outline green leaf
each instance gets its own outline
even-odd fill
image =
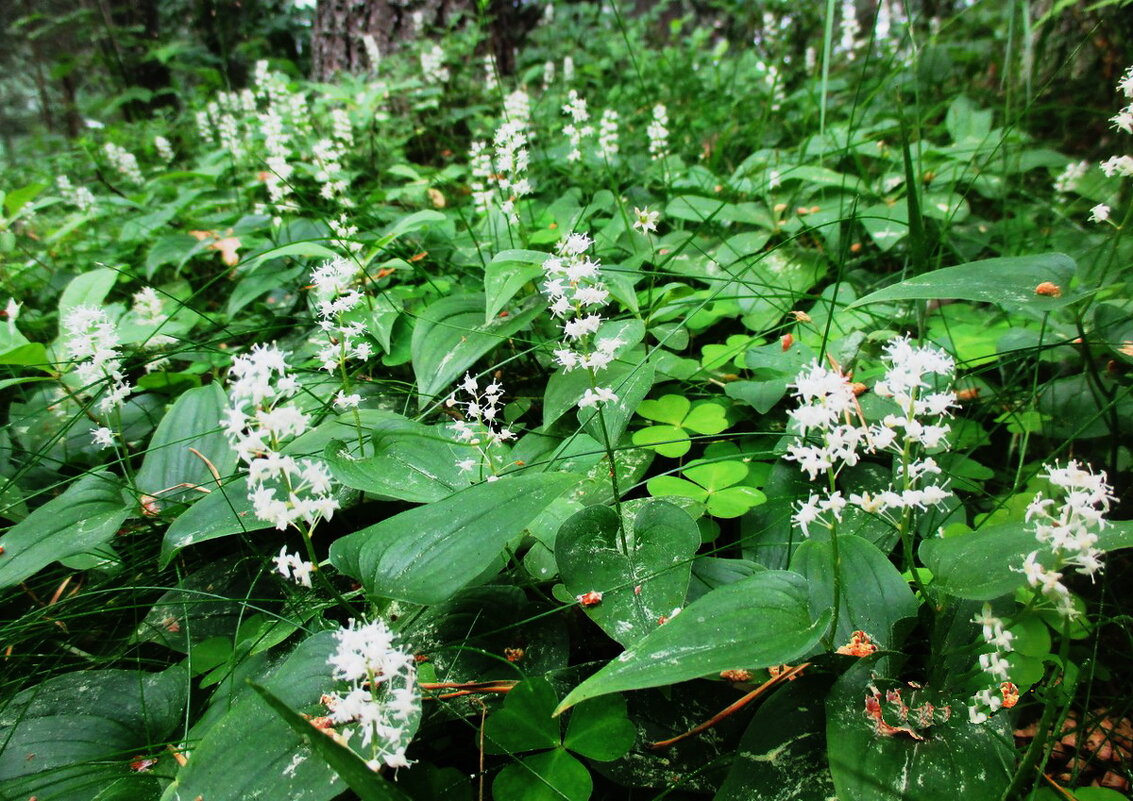
[[[211,492],[196,502],[174,520],[164,535],[159,562],[162,567],[168,565],[178,551],[187,546],[222,537],[270,528],[271,524],[260,519],[255,514],[252,501],[247,497],[246,478],[242,476],[222,487],[213,487]]]
[[[906,686],[900,688],[905,702],[912,708],[929,699],[939,709],[949,704],[953,711],[948,721],[919,730],[922,741],[905,734],[881,735],[875,728],[874,721],[864,713],[865,698],[877,680],[872,674],[876,659],[861,659],[837,681],[826,702],[828,757],[838,799],[849,801],[999,801],[1010,780],[1015,755],[1011,736],[1010,715],[1000,713],[979,726],[968,722],[965,698],[948,699]],[[882,703],[885,708],[884,693],[891,686],[882,685]]]
[[[572,710],[563,745],[571,751],[587,758],[606,762],[621,758],[632,748],[636,739],[636,728],[627,715],[626,701],[621,695],[600,700],[596,699],[580,703]]]
[[[314,728],[309,720],[298,713],[263,686],[253,682],[248,683],[275,712],[350,788],[363,801],[397,801],[408,798],[402,792],[370,769],[362,758],[352,750]]]
[[[236,463],[236,455],[220,427],[220,421],[227,404],[227,396],[217,382],[183,392],[162,418],[147,448],[145,457],[136,477],[137,490],[145,494],[161,498],[183,496],[191,490],[177,490],[177,485],[186,484],[214,489],[217,483],[205,462],[189,449],[194,449],[211,462],[221,476],[229,475]]]
[[[729,427],[725,408],[719,404],[710,401],[696,404],[684,419],[681,426],[696,433],[704,435],[713,435],[721,433]]]
[[[379,441],[375,455],[361,459],[351,457],[345,444],[334,440],[327,446],[324,457],[332,476],[343,485],[385,498],[404,500],[415,503],[426,503],[440,500],[470,485],[473,474],[461,470],[456,463],[465,457],[458,450],[471,451],[440,439],[440,432],[421,425],[417,432],[399,432],[394,439]]]
[[[0,798],[37,798],[54,801],[87,801],[118,781],[132,775],[129,763],[140,752],[156,753],[181,722],[190,682],[183,668],[175,666],[161,673],[144,673],[134,670],[89,670],[62,674],[20,692],[0,709]]]
[[[522,309],[505,317],[496,316],[488,323],[484,322],[485,299],[482,294],[445,297],[435,302],[421,313],[414,328],[412,339],[412,363],[419,393],[419,404],[423,406],[443,393],[478,360],[526,325],[541,311],[545,304],[541,297],[532,298]]]
[[[507,765],[497,776],[492,785],[492,796],[495,801],[588,801],[593,789],[593,781],[587,768],[562,748],[525,757],[521,761]]]
[[[176,776],[163,797],[167,801],[190,801],[198,797],[209,799],[277,798],[292,801],[329,801],[343,793],[344,783],[313,750],[311,736],[298,734],[259,694],[249,691],[222,699],[214,714],[205,716],[189,733],[188,741],[195,742],[192,757]],[[326,714],[318,699],[333,686],[327,659],[336,648],[332,631],[323,631],[305,639],[271,674],[251,676],[289,707],[316,714]]]
[[[489,716],[485,724],[485,749],[488,753],[501,754],[516,754],[528,751],[557,747],[561,744],[560,723],[552,716],[558,697],[550,684],[544,678],[533,678],[516,684],[506,695],[502,707]]]
[[[93,552],[112,539],[130,511],[118,480],[109,472],[97,471],[79,478],[62,494],[35,510],[26,518],[6,532],[0,541],[3,552],[0,556],[0,587],[8,587],[19,583],[54,561]]]
[[[935,270],[874,292],[850,304],[848,309],[879,302],[915,299],[956,299],[986,302],[1010,308],[1027,308],[1042,312],[1064,307],[1078,300],[1080,296],[1070,291],[1070,282],[1076,268],[1074,260],[1062,253],[1045,253],[1019,257],[987,259]],[[1051,282],[1061,289],[1062,297],[1053,297],[1036,294],[1036,287],[1045,282]]]
[[[634,432],[632,438],[633,444],[644,447],[650,447],[659,454],[671,458],[678,458],[686,454],[691,448],[691,441],[684,429],[670,425],[653,425]]]
[[[654,372],[652,367],[643,363],[619,380],[601,373],[597,378],[598,383],[612,388],[617,396],[617,400],[592,407],[579,409],[577,415],[579,423],[588,434],[597,441],[615,444],[619,441],[636,409],[653,386]]]
[[[894,628],[901,619],[916,617],[918,605],[915,595],[897,569],[876,546],[858,536],[843,534],[838,536],[838,554],[841,588],[838,629],[834,634],[835,644],[840,645],[849,642],[853,630],[864,630],[881,649],[894,649],[899,645],[894,640]],[[833,545],[831,541],[812,538],[802,543],[796,550],[790,567],[807,578],[810,597],[810,608],[813,614],[831,607],[833,598]]]
[[[247,259],[241,266],[241,271],[246,274],[254,270],[266,261],[287,257],[300,258],[310,258],[324,260],[332,260],[338,258],[339,254],[326,246],[314,241],[300,241],[265,250]]]
[[[674,427],[680,427],[691,408],[691,403],[684,395],[667,394],[658,399],[649,399],[642,401],[637,410],[638,414],[647,419]]]
[[[542,263],[548,258],[548,254],[540,251],[522,250],[507,250],[496,254],[485,268],[484,285],[486,301],[485,308],[484,323],[489,324],[510,301],[523,286],[541,277],[543,273]]]
[[[760,705],[740,741],[732,767],[713,801],[825,801],[835,797],[833,782],[826,764],[825,710],[823,700],[831,684],[830,677],[822,675],[802,675],[778,690]]]
[[[736,668],[757,668],[787,663],[810,654],[831,623],[828,610],[815,621],[810,618],[806,581],[796,573],[769,570],[712,590],[576,687],[558,706],[558,713],[584,700],[622,691],[667,685]]]
[[[476,485],[434,503],[406,511],[333,542],[329,559],[339,570],[360,580],[371,595],[427,605],[445,601],[494,564],[509,541],[521,534],[526,526],[566,489],[578,481],[577,477],[553,472],[503,476],[500,480]]]
[[[609,635],[626,647],[656,630],[660,617],[669,615],[684,603],[690,579],[692,559],[701,543],[698,527],[687,513],[672,504],[655,500],[646,503],[633,520],[633,526],[623,535],[630,551],[623,550],[618,514],[607,506],[592,506],[577,513],[563,524],[555,538],[555,559],[567,590],[574,598],[594,590],[603,593],[602,602],[583,611]]]
[[[6,215],[10,220],[14,219],[21,209],[43,191],[48,185],[44,183],[32,183],[17,189],[13,189],[3,196],[3,204]]]
[[[99,308],[115,284],[119,273],[109,268],[99,268],[79,274],[70,282],[61,294],[58,307],[60,320],[64,322],[75,307],[83,306]]]
[[[990,600],[1013,591],[1027,582],[1021,571],[1022,562],[1029,553],[1037,551],[1042,555],[1050,550],[1035,539],[1033,527],[1021,522],[1015,522],[943,538],[926,540],[919,547],[920,558],[933,575],[933,586],[951,595],[971,600]],[[1108,524],[1099,534],[1096,547],[1104,551],[1133,547],[1133,520]]]
[[[708,513],[714,517],[724,519],[729,519],[740,517],[754,507],[766,502],[766,497],[762,491],[752,487],[740,485],[726,488],[710,493],[706,504]]]

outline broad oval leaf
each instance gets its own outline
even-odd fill
[[[442,439],[423,425],[419,432],[400,433],[391,441],[379,443],[377,454],[362,459],[352,458],[346,445],[339,441],[331,441],[324,454],[325,462],[336,480],[348,487],[386,498],[422,503],[438,501],[470,485],[472,474],[461,470],[457,464],[464,456],[456,454],[458,449],[472,450]]]
[[[585,609],[587,615],[623,647],[633,644],[657,629],[659,619],[670,614],[684,603],[690,580],[692,559],[701,543],[698,526],[686,512],[665,501],[647,501],[634,519],[632,529],[625,532],[628,554],[622,547],[618,513],[606,506],[593,506],[576,513],[561,526],[555,541],[555,559],[567,590],[574,597],[595,590],[604,594],[601,603]]]
[[[335,541],[330,550],[330,562],[341,571],[358,579],[371,595],[427,605],[446,601],[492,565],[509,541],[521,534],[526,526],[567,488],[578,482],[578,477],[554,472],[505,476],[499,480],[476,485],[436,502],[407,511]]]
[[[112,539],[130,511],[118,480],[108,472],[100,471],[85,475],[72,484],[65,492],[37,509],[0,538],[3,554],[0,558],[0,588],[16,585],[54,561],[92,552]]]
[[[181,723],[190,680],[183,667],[177,666],[160,673],[148,674],[125,670],[97,670],[66,673],[26,689],[5,704],[0,713],[0,798],[50,798],[54,801],[86,801],[98,795],[99,791],[133,775],[129,764],[137,752],[157,748]]]
[[[1074,260],[1062,253],[1045,253],[1026,256],[987,259],[940,269],[914,277],[869,294],[850,304],[849,308],[887,301],[918,299],[957,299],[987,302],[1011,308],[1031,308],[1041,312],[1063,307],[1076,301],[1080,296],[1069,291],[1069,285],[1076,269]],[[1062,291],[1059,297],[1037,294],[1036,289],[1045,282],[1053,283]]]
[[[888,735],[880,734],[864,708],[866,695],[872,693],[874,658],[860,660],[838,680],[827,698],[827,752],[838,799],[850,801],[999,801],[1009,782],[1015,757],[1008,714],[999,713],[983,724],[970,724],[965,708],[966,698],[951,699],[951,718],[918,731],[921,741],[903,733]],[[907,686],[900,689],[908,706],[915,707],[923,703],[913,695],[916,691]],[[941,709],[947,699],[934,698],[936,709]]]
[[[838,537],[838,557],[841,583],[838,628],[834,635],[835,643],[840,645],[848,642],[853,631],[864,630],[878,646],[884,649],[895,649],[894,630],[899,620],[917,616],[918,603],[910,587],[897,569],[877,547],[858,536],[843,534]],[[797,548],[791,563],[791,568],[806,577],[810,594],[810,609],[814,612],[832,607],[833,597],[833,547],[830,540],[808,539]]]
[[[814,622],[809,613],[806,580],[800,575],[785,571],[765,571],[713,590],[685,608],[679,615],[630,648],[569,693],[555,712],[559,713],[585,699],[617,692],[667,685],[735,668],[759,668],[791,662],[811,652],[830,625],[830,612],[825,612]]]
[[[530,298],[520,310],[505,317],[497,316],[488,324],[484,323],[485,297],[479,294],[446,297],[435,302],[421,313],[414,328],[411,347],[413,368],[419,392],[419,403],[423,406],[447,389],[479,359],[523,327],[539,313],[545,304],[541,297]]]
[[[210,493],[196,502],[173,521],[164,535],[159,562],[161,566],[168,565],[178,551],[187,546],[226,536],[270,528],[271,524],[257,517],[247,493],[246,479],[241,477],[221,487],[214,487]]]
[[[954,596],[974,600],[990,600],[1011,592],[1026,583],[1021,568],[1025,556],[1034,551],[1044,552],[1050,549],[1037,541],[1032,527],[1022,522],[1015,522],[939,539],[924,540],[919,549],[920,558],[933,575],[933,587]],[[1133,520],[1109,524],[1099,534],[1096,547],[1104,551],[1133,547]]]
[[[220,420],[227,403],[227,396],[217,382],[183,392],[163,417],[150,441],[145,457],[136,477],[136,486],[141,493],[162,499],[184,496],[193,490],[180,486],[184,484],[212,489],[217,485],[209,467],[201,457],[206,457],[221,476],[225,476],[235,467],[236,455],[220,427]],[[201,456],[193,453],[190,449],[196,450]]]

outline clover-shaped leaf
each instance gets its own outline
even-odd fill
[[[681,471],[688,480],[671,476],[659,476],[647,481],[647,490],[655,497],[675,496],[691,498],[705,504],[710,515],[720,518],[731,518],[740,516],[750,509],[765,502],[767,498],[760,490],[740,483],[748,476],[749,466],[741,461],[728,460],[708,463],[693,464]]]
[[[747,335],[736,334],[728,337],[725,344],[708,344],[701,348],[702,357],[701,362],[702,369],[709,371],[716,371],[725,370],[730,366],[741,370],[744,366],[744,355],[749,346],[755,338]]]
[[[586,801],[592,793],[593,781],[586,766],[570,752],[599,761],[612,761],[625,755],[633,746],[637,730],[627,717],[625,700],[619,696],[581,704],[571,713],[565,739],[561,735],[561,719],[552,717],[559,697],[545,678],[534,678],[515,685],[507,695],[501,708],[490,716],[485,725],[485,751],[499,754],[516,754],[528,751],[539,751],[516,760],[502,769],[493,782],[493,797],[499,801]]]
[[[688,432],[711,436],[720,433],[729,427],[725,407],[712,401],[693,403],[682,395],[668,394],[659,399],[646,399],[638,406],[637,414],[659,424],[636,431],[632,441],[637,445],[651,448],[661,455],[674,458],[685,455],[692,447]]]

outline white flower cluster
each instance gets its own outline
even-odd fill
[[[361,322],[343,322],[342,316],[363,302],[364,295],[354,287],[360,270],[357,265],[349,259],[338,258],[322,264],[311,274],[312,294],[319,328],[324,332],[326,340],[318,352],[321,369],[334,373],[347,359],[368,360],[373,354],[372,346],[364,339],[365,327]]]
[[[1061,173],[1056,178],[1052,186],[1056,192],[1064,194],[1072,192],[1076,190],[1081,179],[1087,174],[1090,164],[1088,161],[1082,161],[1068,163]]]
[[[812,481],[821,473],[837,473],[842,467],[858,464],[861,452],[891,451],[904,459],[898,474],[899,486],[892,485],[876,493],[862,492],[843,497],[841,491],[813,494],[799,506],[794,519],[806,535],[812,523],[831,527],[848,503],[897,523],[892,513],[924,509],[943,503],[951,494],[944,486],[931,480],[943,472],[932,457],[921,456],[924,450],[945,447],[950,427],[942,421],[956,401],[952,391],[931,391],[930,376],[940,376],[949,384],[955,367],[950,356],[931,346],[914,347],[906,337],[888,342],[884,357],[889,369],[873,389],[876,395],[894,400],[899,412],[885,415],[879,423],[868,424],[860,417],[853,383],[843,374],[814,362],[799,373],[794,386],[801,406],[788,412],[800,440],[788,446],[786,459],[796,461]]]
[[[856,0],[843,0],[841,11],[839,51],[845,55],[847,59],[852,61],[856,56],[856,51],[860,43],[858,38],[861,31],[861,26],[857,19]]]
[[[583,139],[590,137],[595,133],[592,125],[588,124],[590,117],[586,100],[580,96],[576,90],[570,89],[567,102],[562,108],[562,113],[570,118],[571,122],[564,126],[563,131],[566,135],[571,149],[567,157],[569,162],[580,161],[582,154],[581,148]]]
[[[370,72],[376,75],[381,59],[380,48],[372,35],[367,33],[361,36],[362,43],[367,56],[367,60],[369,64]]]
[[[56,178],[56,187],[65,201],[75,206],[81,211],[86,211],[95,204],[95,198],[92,192],[85,186],[75,187],[67,176],[61,175]]]
[[[530,118],[529,106],[517,101],[513,103],[509,113],[505,108],[506,120],[498,127],[493,140],[493,153],[489,152],[485,141],[473,141],[470,151],[473,202],[478,211],[485,214],[495,205],[514,223],[518,222],[517,203],[520,198],[531,193],[532,187],[526,175],[529,166]]]
[[[323,138],[314,143],[312,154],[316,170],[315,181],[320,184],[320,196],[327,200],[336,200],[344,207],[353,207],[353,202],[347,195],[349,183],[345,175],[342,164],[345,154],[342,143],[336,140]]]
[[[163,163],[167,165],[171,163],[175,158],[175,154],[171,144],[168,139],[159,135],[154,138],[154,145]]]
[[[1114,175],[1129,176],[1133,175],[1133,156],[1123,155],[1119,156],[1112,156],[1100,165],[1107,178]],[[1129,134],[1133,134],[1133,102],[1119,111],[1111,120],[1117,129]],[[1133,98],[1133,65],[1124,73],[1117,87],[1126,98]]]
[[[543,262],[545,279],[543,288],[551,303],[551,313],[562,320],[564,340],[554,351],[555,362],[567,372],[577,368],[587,369],[593,376],[612,362],[616,351],[624,342],[615,337],[598,340],[596,335],[603,320],[600,311],[608,302],[609,292],[601,279],[600,264],[585,254],[592,244],[590,237],[580,233],[573,233],[559,243],[556,254]],[[586,392],[579,404],[583,408],[618,399],[610,388],[594,387]]]
[[[405,750],[411,731],[420,715],[421,701],[413,655],[397,647],[392,633],[382,620],[360,626],[352,621],[334,634],[339,646],[327,661],[333,667],[333,678],[348,684],[346,693],[333,692],[323,696],[323,701],[330,711],[329,717],[334,724],[358,724],[363,746],[371,750],[370,768],[376,771],[383,765],[393,768],[408,767]]]
[[[132,312],[139,318],[139,322],[146,324],[157,324],[163,322],[165,317],[162,299],[153,288],[148,286],[136,291],[132,297]]]
[[[989,676],[995,683],[994,687],[987,687],[976,693],[969,707],[969,721],[978,724],[988,721],[989,716],[1004,706],[1003,684],[1007,679],[1010,666],[1004,654],[1013,650],[1012,642],[1014,635],[1006,629],[1003,620],[993,615],[990,604],[984,603],[980,614],[971,621],[981,626],[983,642],[992,647],[991,651],[980,654],[978,661],[981,671]]]
[[[495,57],[491,54],[487,54],[482,59],[484,74],[484,87],[485,91],[490,93],[495,92],[498,88],[498,69]]]
[[[222,421],[222,428],[233,444],[239,458],[248,468],[247,489],[257,517],[283,530],[304,520],[308,534],[319,519],[330,519],[339,503],[331,494],[331,477],[323,462],[306,459],[300,460],[280,452],[283,442],[306,432],[309,427],[309,417],[297,407],[286,402],[299,388],[298,383],[288,372],[284,354],[273,345],[255,345],[250,353],[236,357],[229,371],[229,396],[231,404]]]
[[[143,178],[136,157],[125,149],[111,142],[106,142],[103,147],[104,153],[113,168],[127,180],[134,184],[139,185],[143,183]]]
[[[332,131],[332,135],[333,139],[341,144],[344,149],[348,150],[353,146],[354,142],[353,129],[349,114],[346,109],[336,108],[331,111]]]
[[[455,391],[446,402],[446,407],[460,411],[463,418],[452,423],[450,427],[459,442],[474,446],[480,454],[480,459],[470,458],[458,462],[457,467],[466,472],[480,468],[482,475],[486,466],[491,474],[486,480],[495,480],[496,476],[490,450],[493,445],[514,440],[516,435],[507,426],[501,426],[500,414],[502,410],[500,400],[503,395],[503,388],[498,380],[493,380],[481,390],[476,379],[467,374],[457,388],[467,395],[467,400],[461,400]]]
[[[106,384],[106,390],[99,400],[98,408],[101,413],[106,414],[118,408],[133,389],[125,378],[117,349],[119,342],[115,326],[103,310],[86,306],[78,306],[69,312],[64,324],[67,337],[64,346],[71,359],[76,360],[75,373],[83,386],[78,395],[88,397],[94,395],[102,384]]]
[[[420,54],[420,63],[423,80],[428,84],[441,84],[449,81],[450,75],[448,68],[444,66],[445,54],[440,45],[435,44]]]
[[[272,558],[272,562],[276,565],[276,571],[285,578],[308,588],[312,588],[311,576],[314,568],[311,562],[303,560],[299,554],[289,554],[285,545],[278,555]]]
[[[1027,507],[1026,520],[1034,523],[1035,537],[1053,557],[1054,567],[1046,567],[1040,559],[1040,552],[1036,550],[1027,555],[1020,570],[1025,576],[1029,585],[1054,602],[1059,611],[1070,618],[1076,614],[1069,591],[1061,581],[1062,573],[1056,572],[1061,567],[1075,566],[1078,573],[1092,577],[1102,569],[1102,551],[1096,547],[1099,533],[1108,524],[1104,518],[1114,498],[1105,471],[1095,474],[1072,459],[1065,467],[1047,466],[1045,476],[1058,492],[1058,497],[1045,497],[1041,490]]]
[[[652,110],[652,118],[647,128],[648,146],[650,156],[655,160],[663,158],[668,154],[668,140],[669,132],[667,127],[669,121],[666,107],[662,104],[656,104]]]
[[[569,84],[574,81],[575,67],[572,56],[564,56],[562,67],[562,77],[564,83]]]
[[[619,117],[618,112],[612,109],[608,109],[603,112],[599,122],[597,146],[597,156],[604,161],[609,161],[615,158],[619,151],[619,131],[618,127]]]

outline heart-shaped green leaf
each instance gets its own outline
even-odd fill
[[[587,801],[593,790],[593,781],[587,768],[561,747],[550,751],[524,757],[521,761],[507,765],[497,776],[492,786],[492,796],[495,801]]]
[[[658,399],[649,399],[642,401],[637,410],[638,414],[647,419],[676,427],[680,427],[691,407],[691,403],[685,396],[673,394],[667,394]]]
[[[564,742],[566,748],[585,757],[599,761],[612,761],[625,755],[633,746],[636,736],[636,728],[627,716],[627,706],[624,698],[619,696],[599,700],[595,699],[581,703],[572,710]]]
[[[574,515],[562,525],[555,540],[555,558],[568,592],[575,597],[594,591],[602,592],[602,602],[585,608],[586,613],[614,639],[627,646],[641,639],[656,629],[659,620],[683,604],[690,580],[692,559],[701,541],[699,530],[690,516],[674,505],[660,501],[650,501],[638,512],[624,538],[628,551],[624,550],[617,512],[605,506],[592,506]]]
[[[561,743],[560,722],[552,716],[558,697],[549,683],[544,678],[534,678],[515,685],[507,694],[501,708],[488,717],[485,726],[485,751],[498,754],[514,754],[535,750],[557,747]]]
[[[726,417],[726,410],[722,405],[712,402],[704,402],[694,406],[686,416],[682,424],[683,428],[705,435],[713,435],[721,433],[729,427],[729,423]]]
[[[645,427],[633,433],[632,441],[635,445],[651,448],[661,455],[671,458],[678,458],[686,454],[691,448],[691,441],[685,431],[681,428],[666,424]]]

